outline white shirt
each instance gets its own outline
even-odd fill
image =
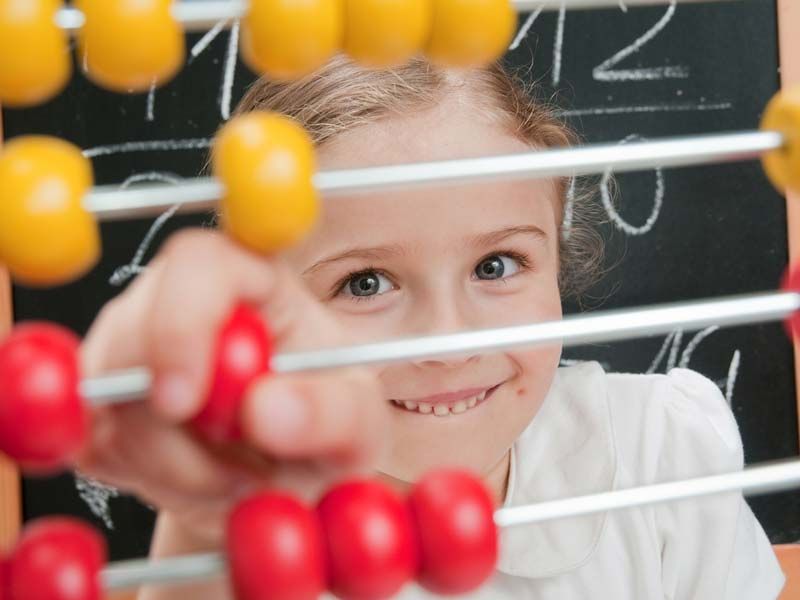
[[[594,514],[504,530],[500,533],[500,557],[494,577],[468,599],[481,600],[520,598],[535,600],[607,599],[622,600],[664,599],[671,600],[775,600],[785,580],[768,539],[741,494],[728,494]],[[743,449],[736,421],[716,384],[689,369],[674,369],[667,375],[606,374],[597,363],[587,363],[559,369],[542,408],[512,448],[510,474],[505,506],[512,506],[736,470],[743,467]],[[411,584],[397,596],[403,599],[435,597]]]

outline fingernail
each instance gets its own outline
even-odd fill
[[[291,386],[277,383],[266,386],[254,400],[251,417],[254,421],[249,424],[250,431],[257,441],[272,449],[281,449],[294,446],[297,441],[298,436],[302,435],[308,425],[309,417],[307,403]]]
[[[154,399],[160,413],[169,420],[182,421],[192,415],[196,401],[195,396],[196,392],[192,381],[187,375],[173,373],[162,376],[158,379],[154,390]]]

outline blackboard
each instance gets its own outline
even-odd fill
[[[586,142],[626,140],[756,128],[765,104],[780,86],[775,2],[763,1],[627,9],[622,0],[618,9],[523,14],[507,62],[539,85],[542,97],[552,97]],[[787,263],[786,207],[782,198],[771,188],[757,163],[626,174],[618,177],[619,199],[605,210],[607,222],[599,225],[608,241],[605,278],[591,290],[582,307],[593,310],[773,289]],[[189,34],[190,61],[176,80],[153,93],[123,97],[99,90],[78,74],[61,96],[41,108],[2,111],[6,138],[32,132],[56,135],[78,144],[93,161],[97,183],[126,185],[147,180],[174,182],[198,174],[205,160],[210,138],[254,77],[237,59],[237,28],[219,27],[206,34]],[[567,349],[565,361],[597,359],[609,368],[625,372],[665,371],[669,366],[688,365],[715,380],[730,399],[744,439],[748,464],[799,454],[792,347],[778,324],[758,326],[680,333],[617,344]],[[121,291],[171,231],[188,224],[209,224],[209,215],[165,216],[102,226],[104,259],[88,276],[73,284],[44,291],[13,287],[14,320],[40,318],[60,322],[83,334],[103,303]],[[23,512],[25,521],[54,511],[83,515],[106,529],[113,559],[141,556],[147,553],[154,515],[132,499],[65,474],[57,478],[23,481]],[[752,499],[751,504],[773,543],[800,541],[800,493],[786,493]],[[602,203],[601,176],[588,180],[598,191],[596,201]],[[574,302],[566,310],[580,309]]]

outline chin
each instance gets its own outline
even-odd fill
[[[519,413],[504,404],[499,397],[462,414],[440,417],[415,413],[399,409],[392,410],[391,450],[379,467],[380,471],[392,477],[408,482],[413,482],[430,470],[445,467],[463,468],[479,475],[487,474],[506,453],[520,432]],[[510,420],[509,415],[516,415],[516,419]]]

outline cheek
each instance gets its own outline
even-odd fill
[[[523,290],[507,298],[503,310],[511,324],[526,324],[544,321],[559,320],[562,316],[562,306],[557,277],[554,273],[552,276],[537,275]]]
[[[558,366],[561,355],[561,345],[560,344],[509,353],[509,357],[515,364],[519,374],[517,378],[514,392],[517,397],[531,398],[532,402],[539,404],[548,390]]]

